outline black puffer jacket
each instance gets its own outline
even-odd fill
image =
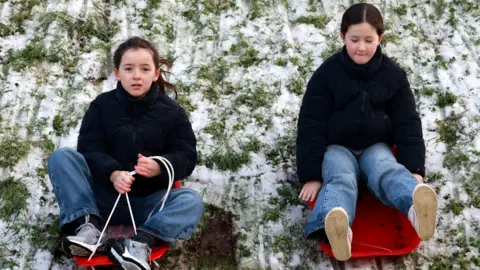
[[[138,159],[138,153],[147,156],[160,155],[169,160],[173,166],[176,180],[185,178],[191,174],[196,164],[197,157],[196,146],[196,138],[184,109],[166,95],[159,90],[155,83],[145,97],[138,99],[131,96],[123,88],[119,82],[116,89],[99,95],[90,105],[83,119],[78,140],[77,150],[84,156],[88,164],[95,183],[112,190],[113,186],[109,179],[110,174],[116,170],[133,171]],[[168,175],[162,164],[160,176],[149,179],[136,175],[130,194],[134,196],[145,196],[168,186]]]
[[[413,173],[425,175],[425,147],[423,137],[421,120],[416,110],[415,100],[405,73],[400,67],[382,53],[379,46],[374,56],[366,65],[358,65],[351,60],[344,47],[342,51],[330,57],[316,70],[309,82],[301,107],[298,121],[297,138],[297,171],[300,181],[305,182],[315,180],[322,180],[321,167],[327,145],[338,144],[357,150],[364,149],[378,142],[383,142],[397,146],[397,160]]]

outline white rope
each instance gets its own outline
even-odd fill
[[[172,165],[169,160],[161,156],[152,156],[148,158],[157,160],[161,162],[162,162],[166,169],[169,177],[169,183],[166,194],[164,196],[160,202],[162,202],[162,205],[160,209],[158,210],[160,211],[162,210],[164,206],[170,191],[172,187],[175,180],[174,179],[174,170]],[[153,211],[156,207],[155,207],[149,215],[148,218],[149,218]]]
[[[159,211],[160,212],[163,208],[174,182],[174,172],[172,164],[165,158],[160,156],[154,156],[150,157],[147,157],[153,159],[158,160],[163,163],[167,171],[169,179],[169,183],[166,194],[164,196],[160,201],[162,205]],[[115,210],[119,200],[122,194],[120,192],[110,213],[106,223],[96,244],[94,250],[90,256],[88,260],[89,262],[100,245],[100,242],[107,228],[111,218]],[[132,222],[134,229],[135,235],[137,234],[135,222],[128,195],[128,193],[125,193],[126,199]],[[133,176],[137,172],[133,171],[129,172],[129,176]],[[147,219],[150,217],[156,207],[156,205],[149,215]]]
[[[95,245],[94,251],[93,251],[88,260],[89,262],[95,253],[97,249],[100,245],[100,240],[101,240],[104,233],[107,228],[108,224],[109,223],[115,209],[121,196],[120,192],[113,207],[112,211],[111,211],[106,223],[96,244]]]

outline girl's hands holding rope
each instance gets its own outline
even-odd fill
[[[115,189],[121,194],[123,194],[131,191],[130,187],[133,182],[136,179],[132,176],[128,174],[130,173],[126,171],[115,171],[110,175],[110,180],[113,184]]]
[[[157,176],[159,175],[161,171],[160,166],[154,159],[148,158],[142,155],[143,154],[138,154],[138,161],[137,166],[134,167],[136,173],[140,175],[148,178],[152,177]]]

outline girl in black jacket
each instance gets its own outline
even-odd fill
[[[350,229],[355,215],[359,178],[364,178],[371,193],[383,203],[399,210],[408,217],[422,241],[429,239],[434,235],[437,206],[437,198],[433,189],[422,183],[425,172],[425,149],[420,118],[416,110],[415,100],[404,71],[390,59],[382,53],[380,45],[384,32],[383,19],[378,9],[370,4],[361,3],[352,6],[344,13],[341,24],[341,37],[345,45],[342,50],[329,58],[316,70],[308,84],[299,115],[297,141],[297,168],[300,181],[305,183],[299,197],[306,201],[317,200],[304,231],[307,238],[321,238],[325,234],[336,258],[340,260],[350,259],[352,234]],[[397,160],[391,150],[391,145],[396,145]]]
[[[160,58],[158,52],[150,42],[134,36],[121,44],[114,54],[115,75],[118,81],[116,89],[99,95],[90,105],[83,119],[78,140],[77,151],[67,148],[60,148],[51,155],[48,162],[48,169],[54,192],[60,207],[60,223],[64,231],[71,234],[63,242],[63,247],[66,252],[78,256],[89,256],[96,248],[97,243],[103,244],[107,240],[105,235],[101,236],[102,221],[107,219],[119,194],[128,193],[135,223],[139,225],[138,234],[131,239],[125,239],[113,242],[107,253],[113,261],[129,269],[150,269],[148,259],[152,247],[162,241],[173,244],[178,239],[187,239],[199,223],[204,211],[203,200],[199,193],[187,188],[169,190],[173,176],[175,180],[183,179],[191,174],[196,164],[197,157],[195,136],[191,125],[183,108],[165,94],[165,87],[176,91],[174,86],[163,79],[161,66],[165,64],[169,67],[169,62]],[[132,224],[127,202],[123,195],[111,219],[110,224]]]

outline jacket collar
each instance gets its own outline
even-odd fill
[[[128,108],[129,107],[136,105],[141,106],[147,106],[155,102],[157,99],[160,93],[158,86],[156,83],[152,83],[152,85],[150,89],[145,96],[139,98],[131,96],[123,87],[120,81],[118,81],[117,86],[115,90],[115,95],[116,97],[123,106]]]
[[[370,77],[376,73],[380,66],[382,62],[383,56],[382,51],[380,46],[378,46],[376,51],[374,55],[370,60],[370,61],[365,64],[360,65],[355,63],[349,56],[345,46],[344,45],[342,51],[340,55],[341,61],[346,69],[348,74],[358,79],[362,79]]]

